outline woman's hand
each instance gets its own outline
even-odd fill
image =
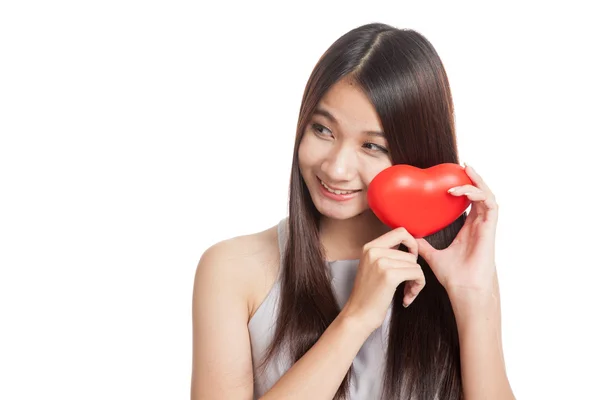
[[[475,170],[471,166],[466,166],[465,171],[475,186],[469,185],[460,186],[450,189],[449,193],[455,196],[466,196],[472,201],[471,208],[464,225],[457,235],[455,239],[446,249],[436,250],[425,239],[417,239],[419,254],[425,259],[440,282],[449,294],[470,292],[477,293],[494,289],[496,276],[495,255],[495,240],[498,215],[498,206],[493,193]]]
[[[397,288],[402,282],[407,281],[404,290],[404,301],[415,298],[425,285],[425,278],[421,267],[417,262],[418,252],[416,239],[405,229],[401,227],[388,232],[364,245],[353,288],[348,300],[341,311],[341,315],[353,317],[361,321],[361,325],[371,332],[382,325]],[[403,243],[408,248],[408,252],[393,248]]]

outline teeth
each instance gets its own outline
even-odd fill
[[[320,181],[321,185],[326,188],[329,192],[339,195],[344,194],[350,194],[355,192],[353,191],[346,191],[334,190],[330,188],[322,181]]]

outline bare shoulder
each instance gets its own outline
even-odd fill
[[[248,306],[248,319],[249,321],[273,284],[277,276],[280,260],[278,242],[277,224],[267,229],[250,234],[234,237],[215,243],[202,254],[198,269],[216,267],[221,271],[216,272],[224,279],[237,286],[238,292],[244,296]]]
[[[277,269],[279,256],[277,238],[277,225],[264,231],[224,240],[209,247],[202,255],[198,264],[194,283],[192,311],[193,319],[193,361],[191,395],[191,399],[220,398],[251,398],[253,391],[253,367],[250,338],[247,325],[254,311],[255,303],[262,292],[266,282]]]

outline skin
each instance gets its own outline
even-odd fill
[[[332,87],[320,101],[319,108],[324,108],[335,117],[335,122],[320,115],[314,115],[308,125],[299,148],[299,161],[301,172],[317,210],[322,214],[320,232],[327,259],[359,259],[363,245],[389,231],[369,209],[366,194],[369,183],[382,170],[392,165],[384,138],[365,134],[365,131],[382,131],[376,111],[364,93],[350,81],[342,80]],[[450,246],[438,252],[424,239],[417,240],[419,254],[426,260],[449,295],[459,330],[464,390],[466,399],[490,398],[515,399],[506,375],[501,336],[500,295],[495,260],[495,239],[498,217],[498,206],[494,194],[478,173],[468,165],[464,169],[473,184],[450,188],[448,192],[454,196],[466,196],[473,203],[464,225]],[[346,190],[361,190],[355,198],[342,202],[327,198],[321,192],[319,179],[331,187]],[[410,306],[420,290],[412,292],[411,285],[405,296],[405,306]]]
[[[376,110],[364,93],[352,80],[344,79],[337,82],[323,97],[316,108],[326,110],[334,117],[335,121],[315,112],[308,123],[299,147],[298,154],[300,170],[316,208],[322,215],[320,229],[320,234],[328,260],[359,259],[363,245],[390,230],[370,210],[367,200],[367,188],[373,178],[382,170],[392,165],[387,143],[384,137],[366,134],[369,132],[383,132]],[[319,179],[323,180],[328,186],[348,190],[361,190],[354,198],[346,201],[338,201],[325,197],[321,192]]]
[[[322,214],[320,232],[327,260],[356,259],[361,257],[363,246],[390,231],[369,209],[365,192],[372,179],[382,170],[392,165],[384,138],[366,134],[365,131],[382,131],[378,116],[365,94],[350,81],[342,80],[332,87],[320,101],[319,107],[328,111],[336,118],[336,122],[319,115],[313,115],[300,144],[298,156],[301,172],[317,210]],[[202,256],[196,273],[193,304],[194,344],[191,399],[229,398],[251,399],[253,391],[253,375],[250,341],[247,325],[274,283],[280,263],[277,245],[277,231],[275,226],[265,231],[229,239],[211,246]],[[494,252],[498,207],[493,193],[473,168],[467,167],[465,170],[475,185],[458,186],[451,195],[468,197],[473,203],[467,220],[452,245],[443,251],[434,250],[424,239],[418,239],[418,252],[425,259],[448,292],[456,318],[460,339],[461,365],[465,399],[515,399],[506,375],[502,348],[500,302]],[[317,342],[261,399],[298,398],[332,398],[352,361],[370,333],[363,321],[342,311]],[[335,188],[360,190],[352,200],[340,202],[322,196],[319,178]]]

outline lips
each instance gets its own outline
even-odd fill
[[[321,184],[319,184],[319,189],[318,189],[322,196],[333,200],[339,202],[344,202],[349,201],[357,197],[359,192],[352,192],[348,194],[337,194],[333,192],[331,192],[327,189]]]
[[[360,191],[360,188],[359,190],[349,189],[342,189],[333,187],[327,184],[317,176],[318,181],[319,179],[319,184],[327,189],[331,190],[332,191],[345,192],[340,194],[350,194],[355,193]]]

